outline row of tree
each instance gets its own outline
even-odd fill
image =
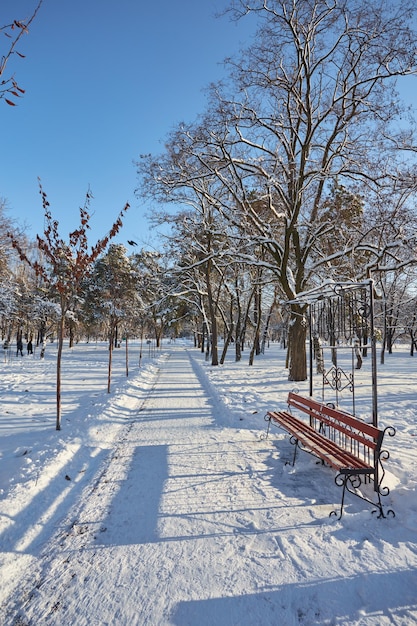
[[[195,341],[215,365],[224,361],[231,344],[237,361],[248,345],[250,364],[271,336],[288,345],[287,360],[290,381],[306,379],[306,306],[298,295],[327,281],[354,281],[372,277],[377,287],[377,324],[385,350],[390,350],[397,335],[408,333],[414,351],[416,331],[415,267],[416,229],[415,194],[417,185],[415,123],[397,95],[397,80],[417,73],[416,34],[413,30],[414,0],[397,3],[332,0],[232,0],[226,13],[238,21],[255,15],[258,27],[254,42],[234,59],[225,60],[230,71],[225,82],[210,86],[207,108],[195,122],[179,124],[168,137],[162,155],[143,155],[137,165],[139,178],[138,197],[152,203],[154,223],[171,225],[165,246],[156,253],[143,251],[128,256],[125,247],[110,242],[122,226],[125,206],[107,235],[91,247],[88,241],[90,193],[80,213],[80,226],[62,240],[44,191],[40,188],[45,218],[45,234],[32,244],[10,226],[2,209],[0,213],[0,261],[2,337],[6,342],[23,335],[42,343],[50,333],[58,338],[57,397],[57,428],[60,428],[60,365],[64,338],[104,336],[109,340],[109,390],[112,350],[120,338],[152,333],[158,343],[163,333],[194,332]],[[5,56],[6,62],[16,51],[15,45],[28,24],[17,21],[9,27],[13,43]],[[23,94],[13,77],[3,80],[2,98]]]
[[[258,333],[261,286],[269,283],[269,305],[278,300],[290,302],[288,361],[290,380],[306,379],[306,306],[296,296],[328,280],[355,280],[372,277],[381,284],[397,282],[396,273],[416,260],[416,224],[415,197],[417,180],[415,122],[397,94],[397,81],[417,73],[416,34],[413,28],[416,3],[408,0],[398,3],[333,0],[232,0],[228,12],[236,21],[256,16],[258,28],[252,44],[235,58],[225,61],[230,73],[222,83],[209,86],[208,107],[195,122],[179,124],[168,137],[161,155],[143,155],[137,165],[139,180],[138,196],[152,203],[156,222],[171,222],[180,261],[177,271],[183,275],[183,296],[192,297],[199,308],[199,294],[205,293],[212,338],[213,362],[217,362],[217,323],[219,319],[229,330],[240,323],[241,272],[251,280],[244,280],[257,315],[252,316]],[[233,315],[220,309],[218,285],[227,290]]]
[[[234,359],[240,361],[244,348],[249,347],[249,364],[253,363],[255,355],[264,352],[266,341],[277,340],[285,347],[291,324],[291,308],[283,302],[272,269],[265,264],[261,249],[252,251],[255,261],[242,260],[231,235],[212,221],[210,232],[203,231],[199,222],[192,222],[188,213],[174,225],[174,234],[164,252],[139,251],[129,255],[123,245],[109,242],[120,230],[127,204],[106,236],[89,248],[88,241],[90,192],[80,213],[80,225],[65,242],[59,235],[57,221],[53,220],[46,194],[40,187],[45,214],[45,236],[38,236],[36,244],[27,241],[22,233],[17,232],[5,215],[4,206],[0,208],[0,318],[2,337],[5,347],[23,339],[45,348],[46,341],[56,338],[58,343],[57,372],[57,430],[61,421],[61,359],[65,336],[70,347],[80,339],[107,339],[109,344],[108,392],[110,392],[112,357],[113,348],[129,338],[154,338],[158,346],[163,336],[194,335],[195,343],[210,356],[213,365],[224,363],[229,348],[234,345]],[[415,291],[415,277],[411,268],[382,273],[376,303],[376,326],[383,344],[382,358],[386,350],[391,351],[395,341],[408,335],[413,355],[417,334],[417,297]]]

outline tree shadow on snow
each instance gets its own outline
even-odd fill
[[[417,613],[417,604],[415,590],[417,571],[412,569],[382,573],[365,573],[343,578],[326,579],[283,585],[255,594],[182,602],[178,603],[170,621],[173,625],[184,626],[211,626],[216,623],[225,626],[252,626],[257,623],[266,626],[292,626],[298,624],[315,624],[356,623],[360,617],[370,616],[388,619],[396,623],[414,623]]]
[[[137,446],[131,454],[131,459],[125,475],[118,486],[113,484],[114,493],[108,513],[103,523],[99,541],[105,545],[126,545],[153,542],[158,540],[158,519],[162,490],[168,475],[167,459],[168,447],[164,445]]]
[[[60,528],[60,532],[66,532],[62,524],[62,519],[78,499],[90,480],[94,480],[94,474],[108,451],[101,451],[97,454],[96,450],[81,447],[68,462],[55,471],[55,475],[39,489],[35,486],[35,494],[33,498],[28,497],[27,506],[15,515],[8,515],[1,513],[2,517],[7,517],[11,523],[0,535],[2,550],[25,554],[37,554],[40,546],[51,539],[51,533],[55,533],[56,527]],[[38,479],[42,481],[42,472]]]

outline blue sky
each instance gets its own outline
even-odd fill
[[[118,213],[127,201],[132,205],[118,241],[136,240],[141,245],[150,241],[144,208],[134,196],[137,180],[134,162],[140,154],[161,152],[166,134],[180,121],[192,121],[205,107],[204,87],[222,76],[222,60],[249,42],[250,24],[245,20],[236,25],[224,17],[216,20],[215,13],[228,6],[228,0],[44,0],[41,10],[19,48],[25,59],[15,58],[9,67],[26,93],[15,108],[0,101],[0,117],[2,144],[0,167],[0,197],[6,200],[10,209],[9,216],[27,225],[30,238],[43,233],[43,212],[38,186],[39,176],[50,203],[53,217],[59,221],[61,235],[65,237],[79,224],[79,206],[83,205],[88,187],[94,195],[91,205],[91,244],[108,231]],[[1,0],[0,19],[1,25],[30,15],[39,0]],[[414,78],[408,80],[404,94],[410,102],[414,102],[415,82]]]
[[[59,221],[61,236],[65,236],[79,224],[79,206],[83,205],[87,188],[91,188],[94,198],[91,204],[91,244],[106,233],[126,201],[131,203],[119,241],[133,239],[140,244],[148,240],[148,225],[143,208],[133,194],[138,181],[133,163],[140,154],[161,151],[166,133],[179,122],[193,120],[205,107],[204,87],[221,77],[223,58],[237,51],[249,33],[226,18],[216,19],[213,15],[228,4],[227,0],[161,0],[153,2],[129,0],[44,0],[40,12],[18,49],[26,58],[14,58],[8,67],[26,93],[15,108],[0,101],[0,117],[2,144],[0,167],[0,197],[7,201],[10,217],[28,225],[27,232],[31,238],[43,233],[43,211],[38,185],[39,176],[50,203],[53,217]],[[14,19],[27,18],[37,4],[37,0],[1,0],[0,20],[3,25]]]

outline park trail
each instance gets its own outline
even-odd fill
[[[80,626],[187,626],[234,626],[353,623],[352,607],[373,611],[380,596],[364,601],[364,585],[377,586],[385,599],[392,593],[391,580],[376,563],[378,548],[372,548],[374,523],[368,510],[362,514],[368,522],[357,525],[346,539],[340,522],[330,522],[328,514],[341,493],[320,467],[316,479],[303,465],[311,460],[300,461],[301,480],[283,463],[276,446],[277,437],[265,440],[262,431],[228,425],[228,409],[210,389],[210,382],[187,349],[174,346],[160,360],[152,388],[142,398],[134,398],[134,384],[124,396],[130,415],[118,432],[112,446],[93,468],[81,474],[65,514],[52,516],[38,552],[26,547],[27,570],[7,608],[5,626],[75,625]],[[404,584],[413,588],[412,579],[404,572]],[[285,452],[292,446],[282,439]],[[339,621],[331,621],[337,613]]]

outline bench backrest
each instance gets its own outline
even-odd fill
[[[325,404],[310,397],[303,397],[291,391],[288,396],[288,406],[310,416],[310,425],[323,434],[357,456],[367,461],[371,460],[374,454],[379,454],[383,438],[384,432],[373,425],[365,422],[354,416],[337,408]]]

